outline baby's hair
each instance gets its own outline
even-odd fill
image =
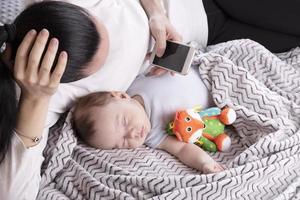
[[[75,106],[73,113],[72,118],[73,127],[77,136],[82,140],[87,143],[88,143],[89,139],[94,135],[94,122],[91,117],[91,110],[95,107],[103,107],[109,103],[113,97],[111,92],[104,91],[102,92],[97,92],[84,96],[80,98],[76,101]]]

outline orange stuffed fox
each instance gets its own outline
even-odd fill
[[[220,109],[215,107],[201,111],[198,109],[190,109],[176,112],[175,116],[174,121],[168,124],[167,131],[168,133],[175,134],[177,138],[181,141],[188,143],[194,143],[201,147],[205,150],[214,152],[218,150],[221,151],[226,151],[230,148],[231,142],[230,138],[228,136],[224,131],[226,125],[232,124],[236,118],[236,114],[234,110],[229,108]]]
[[[197,139],[201,137],[202,135],[203,128],[205,127],[204,123],[201,118],[199,114],[196,113],[191,109],[187,110],[185,110],[180,112],[176,112],[175,117],[173,124],[173,131],[174,133],[180,141],[183,141],[187,143],[194,143]]]

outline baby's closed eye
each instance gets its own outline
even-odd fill
[[[125,126],[126,128],[127,124],[127,120],[125,116],[124,115],[122,123],[124,127]]]
[[[122,148],[126,148],[126,138],[124,136],[123,139]]]

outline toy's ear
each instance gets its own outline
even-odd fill
[[[187,114],[191,117],[196,120],[198,120],[202,122],[202,118],[201,117],[198,113],[197,111],[196,113],[194,109],[189,109],[185,111],[187,112]]]
[[[193,107],[194,112],[200,112],[202,110],[200,105],[196,105],[198,106]]]
[[[183,140],[183,139],[180,134],[179,132],[175,131],[175,134],[178,139],[178,140],[182,142]]]
[[[175,120],[179,120],[179,115],[180,111],[177,111],[175,114]]]
[[[236,112],[232,109],[227,107],[223,109],[221,113],[219,118],[221,122],[225,124],[225,125],[229,125],[233,123],[236,119]]]

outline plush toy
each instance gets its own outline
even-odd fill
[[[188,143],[193,143],[201,147],[207,151],[216,152],[217,150],[222,151],[226,151],[230,148],[231,142],[230,138],[224,131],[225,125],[229,125],[233,123],[236,118],[236,114],[234,110],[229,108],[220,109],[216,107],[214,107],[202,111],[198,108],[189,109],[181,111],[177,111],[175,115],[174,121],[170,122],[167,127],[167,132],[170,134],[175,134],[177,138],[181,141]]]

